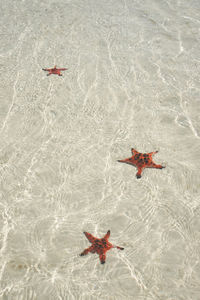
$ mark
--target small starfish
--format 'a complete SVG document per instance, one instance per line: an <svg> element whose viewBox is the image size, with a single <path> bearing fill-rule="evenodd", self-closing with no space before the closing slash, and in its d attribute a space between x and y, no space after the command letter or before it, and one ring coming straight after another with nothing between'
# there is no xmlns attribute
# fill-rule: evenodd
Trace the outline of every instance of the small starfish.
<svg viewBox="0 0 200 300"><path fill-rule="evenodd" d="M92 244L89 248L85 249L80 255L81 256L87 255L89 252L98 254L102 265L103 263L104 265L106 258L106 252L112 248L116 248L122 250L124 250L124 248L112 245L113 244L109 243L108 239L110 235L110 230L108 230L108 231L104 237L100 239L99 239L95 237L89 233L88 232L84 232L87 238Z"/></svg>
<svg viewBox="0 0 200 300"><path fill-rule="evenodd" d="M131 150L132 152L132 157L122 160L118 160L118 162L121 162L133 165L137 167L138 171L136 175L137 179L141 178L141 174L144 168L155 168L160 169L165 168L164 166L155 164L152 160L152 155L156 154L158 151L142 154L144 153L139 153L139 152L132 148Z"/></svg>
<svg viewBox="0 0 200 300"><path fill-rule="evenodd" d="M47 76L51 76L49 75L53 74L57 75L56 74L60 76L61 76L63 75L59 72L67 70L67 68L59 68L57 69L55 65L54 68L48 69L41 69L50 73L47 74Z"/></svg>

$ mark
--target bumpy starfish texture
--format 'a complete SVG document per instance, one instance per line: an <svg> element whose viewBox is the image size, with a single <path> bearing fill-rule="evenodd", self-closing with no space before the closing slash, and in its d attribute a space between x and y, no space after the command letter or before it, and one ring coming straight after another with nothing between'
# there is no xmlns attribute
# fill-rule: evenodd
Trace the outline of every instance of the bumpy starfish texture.
<svg viewBox="0 0 200 300"><path fill-rule="evenodd" d="M64 71L68 69L66 68L59 68L57 69L55 65L54 68L46 69L41 69L44 71L50 72L46 75L49 76L52 74L59 75L57 76L62 76L61 71Z"/></svg>
<svg viewBox="0 0 200 300"><path fill-rule="evenodd" d="M136 175L137 179L141 178L141 175L144 168L153 168L160 169L165 168L164 166L155 164L152 160L152 155L156 154L158 151L153 152L149 153L140 153L134 149L133 148L131 149L132 153L132 157L122 160L118 160L118 162L121 162L129 164L136 166L138 171Z"/></svg>
<svg viewBox="0 0 200 300"><path fill-rule="evenodd" d="M84 232L85 235L92 245L88 248L83 251L80 255L81 256L87 255L89 252L93 253L97 253L99 256L101 264L104 264L106 259L106 252L112 248L116 248L122 250L124 250L124 248L117 246L112 245L108 240L108 239L110 235L110 230L108 230L108 231L104 237L100 239L99 239L95 237L89 233L88 232Z"/></svg>

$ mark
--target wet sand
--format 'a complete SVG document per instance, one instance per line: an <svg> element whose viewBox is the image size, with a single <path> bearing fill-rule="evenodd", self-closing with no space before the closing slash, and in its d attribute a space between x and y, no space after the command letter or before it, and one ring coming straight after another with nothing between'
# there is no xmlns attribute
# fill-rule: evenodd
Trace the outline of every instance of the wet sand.
<svg viewBox="0 0 200 300"><path fill-rule="evenodd" d="M0 202L0 300L94 300L134 299L139 300L200 300L200 186L199 182L200 148L199 69L200 1L150 1L122 0L109 1L75 0L13 1L2 2L0 65L1 69L0 134L0 173L1 177ZM100 238L111 229L110 242L125 248L124 252L113 249L107 253L106 263L101 266L98 255L89 253L85 258L78 255L90 244L83 234L85 230ZM145 169L141 179L136 178L136 168L116 161L131 156L131 147L143 153L159 150L154 157L155 163L166 165L165 170ZM55 75L48 76L41 68L51 68L55 65L67 68L62 77Z"/></svg>

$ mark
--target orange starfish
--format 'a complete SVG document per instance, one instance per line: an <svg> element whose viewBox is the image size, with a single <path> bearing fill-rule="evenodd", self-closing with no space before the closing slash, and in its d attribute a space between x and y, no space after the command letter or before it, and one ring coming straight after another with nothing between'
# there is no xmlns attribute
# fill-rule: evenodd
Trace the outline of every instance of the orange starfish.
<svg viewBox="0 0 200 300"><path fill-rule="evenodd" d="M84 232L87 238L92 244L89 248L85 249L80 255L81 256L87 255L89 252L98 254L102 265L103 263L104 265L106 258L106 252L112 248L116 248L122 250L124 250L124 248L112 245L108 240L108 239L110 235L110 230L108 230L108 231L104 237L100 239L99 239L95 237L89 233L88 232Z"/></svg>
<svg viewBox="0 0 200 300"><path fill-rule="evenodd" d="M133 155L132 156L132 157L122 160L118 160L118 162L121 162L133 165L137 167L138 171L136 175L137 179L141 178L141 175L144 168L155 168L160 169L165 168L164 166L155 164L152 160L152 155L156 154L158 151L142 154L144 153L139 153L139 152L132 148L131 150Z"/></svg>
<svg viewBox="0 0 200 300"><path fill-rule="evenodd" d="M48 76L52 74L53 74L57 75L62 76L61 71L64 71L68 69L66 68L59 68L57 69L55 65L54 68L48 69L41 69L48 72L50 72L46 75Z"/></svg>

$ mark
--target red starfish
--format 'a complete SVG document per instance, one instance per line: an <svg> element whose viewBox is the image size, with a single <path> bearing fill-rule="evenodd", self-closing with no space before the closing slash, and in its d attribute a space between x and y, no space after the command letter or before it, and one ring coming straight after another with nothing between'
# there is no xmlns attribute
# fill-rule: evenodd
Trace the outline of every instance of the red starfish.
<svg viewBox="0 0 200 300"><path fill-rule="evenodd" d="M138 171L136 175L137 179L141 178L141 174L144 168L155 168L160 169L165 168L164 166L155 164L152 160L152 155L156 154L158 151L153 152L149 153L145 153L145 154L137 152L136 150L132 148L131 150L133 155L132 156L132 157L122 160L117 160L120 162L121 162L133 165L137 167Z"/></svg>
<svg viewBox="0 0 200 300"><path fill-rule="evenodd" d="M103 263L104 265L106 258L106 252L112 248L116 248L122 250L124 250L124 248L112 245L113 244L109 243L108 239L110 235L110 230L108 230L108 231L104 237L100 239L99 239L95 237L89 233L88 232L84 232L87 238L92 244L89 248L85 249L80 255L81 256L87 255L89 252L98 254L102 265Z"/></svg>
<svg viewBox="0 0 200 300"><path fill-rule="evenodd" d="M64 71L68 69L66 68L59 68L57 69L55 65L54 68L48 69L41 69L48 72L50 72L46 75L48 76L52 74L56 74L60 76L62 76L62 73L61 75L60 71Z"/></svg>

